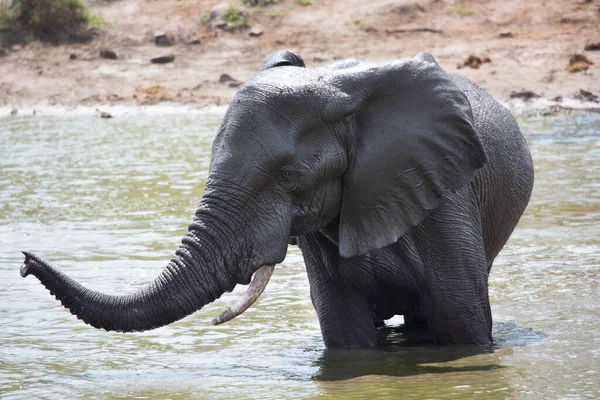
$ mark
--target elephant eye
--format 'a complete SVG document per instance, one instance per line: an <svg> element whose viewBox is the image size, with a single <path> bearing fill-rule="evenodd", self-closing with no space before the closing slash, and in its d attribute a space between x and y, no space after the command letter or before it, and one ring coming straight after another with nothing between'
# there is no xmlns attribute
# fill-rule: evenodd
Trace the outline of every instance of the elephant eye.
<svg viewBox="0 0 600 400"><path fill-rule="evenodd" d="M280 186L287 192L291 192L295 190L296 186L294 182L294 172L287 169L283 168L278 171L277 180Z"/></svg>

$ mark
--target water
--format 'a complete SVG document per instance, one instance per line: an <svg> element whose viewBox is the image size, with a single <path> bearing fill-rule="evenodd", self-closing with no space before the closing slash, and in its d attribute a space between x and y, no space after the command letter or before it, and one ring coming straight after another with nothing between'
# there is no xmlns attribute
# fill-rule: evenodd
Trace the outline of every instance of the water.
<svg viewBox="0 0 600 400"><path fill-rule="evenodd" d="M178 245L200 199L207 174L211 143L222 116L221 112L197 112L181 115L125 115L109 120L83 115L0 118L0 395L1 399L64 398L241 399L373 398L378 399L495 399L600 398L600 114L583 114L519 120L531 146L536 167L536 183L529 209L493 267L490 286L497 344L491 352L465 347L403 346L398 343L395 329L380 333L392 344L372 351L326 352L322 343L317 318L309 299L307 278L299 251L292 247L258 303L237 320L214 328L209 320L240 297L242 287L182 321L154 331L134 334L109 333L88 327L71 315L33 278L21 279L18 272L24 249L37 252L87 286L110 293L130 293L151 280L162 269Z"/></svg>

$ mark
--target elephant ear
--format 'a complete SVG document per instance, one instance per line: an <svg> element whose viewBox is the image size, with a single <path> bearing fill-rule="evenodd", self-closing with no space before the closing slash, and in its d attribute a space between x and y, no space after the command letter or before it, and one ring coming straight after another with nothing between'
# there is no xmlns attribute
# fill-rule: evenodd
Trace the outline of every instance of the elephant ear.
<svg viewBox="0 0 600 400"><path fill-rule="evenodd" d="M263 67L263 71L271 68L283 66L293 66L305 68L304 60L298 55L292 52L288 51L279 51L271 56L267 61Z"/></svg>
<svg viewBox="0 0 600 400"><path fill-rule="evenodd" d="M465 94L454 84L449 75L441 69L431 55L422 53L407 61L382 64L365 64L343 71L337 82L350 99L356 99L354 118L350 118L350 128L355 134L355 152L351 152L350 165L344 177L344 188L339 227L339 250L342 257L351 257L384 247L395 242L405 233L424 219L429 211L436 208L446 190L457 190L472 180L477 169L485 165L486 156L474 127L471 106Z"/></svg>

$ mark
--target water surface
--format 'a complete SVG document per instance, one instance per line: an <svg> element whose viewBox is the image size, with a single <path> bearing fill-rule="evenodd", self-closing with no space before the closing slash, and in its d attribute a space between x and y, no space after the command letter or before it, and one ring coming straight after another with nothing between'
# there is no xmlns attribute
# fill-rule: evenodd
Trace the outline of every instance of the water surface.
<svg viewBox="0 0 600 400"><path fill-rule="evenodd" d="M600 114L525 118L519 121L532 149L536 170L536 183L530 207L491 271L490 288L497 346L489 352L467 347L402 346L394 329L382 333L391 345L370 351L328 352L324 350L317 319L309 298L307 278L299 251L291 247L259 302L238 319L214 328L209 320L241 296L242 287L182 321L153 331L133 334L108 333L87 326L63 309L35 278L21 279L17 270L23 259L20 249L38 253L90 288L116 294L133 292L154 278L170 259L198 205L206 179L212 141L223 113L219 112L195 112L188 115L126 115L110 120L81 115L2 118L0 124L0 396L4 399L63 398L252 399L368 398L385 399L495 399L600 398L600 383Z"/></svg>

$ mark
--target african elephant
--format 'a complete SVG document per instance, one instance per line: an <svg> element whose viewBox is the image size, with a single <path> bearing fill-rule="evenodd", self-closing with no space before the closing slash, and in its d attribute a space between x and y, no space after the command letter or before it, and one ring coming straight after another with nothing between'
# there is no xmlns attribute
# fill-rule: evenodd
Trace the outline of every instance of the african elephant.
<svg viewBox="0 0 600 400"><path fill-rule="evenodd" d="M371 347L376 345L376 326L395 315L403 315L408 323L425 323L433 343L491 344L492 319L488 295L488 276L494 259L507 241L527 205L533 187L533 166L528 146L513 116L502 106L467 78L443 71L431 55L422 53L409 60L380 63L369 63L349 60L318 68L305 68L302 58L288 51L272 55L264 69L240 88L227 111L213 144L208 180L200 205L178 250L161 274L150 285L131 295L108 296L83 287L39 257L26 251L21 276L34 275L76 316L94 327L123 332L150 330L186 317L240 284L251 283L242 301L212 322L219 323L239 315L261 294L275 265L284 259L290 237L297 237L305 261L311 295L326 347Z"/></svg>

